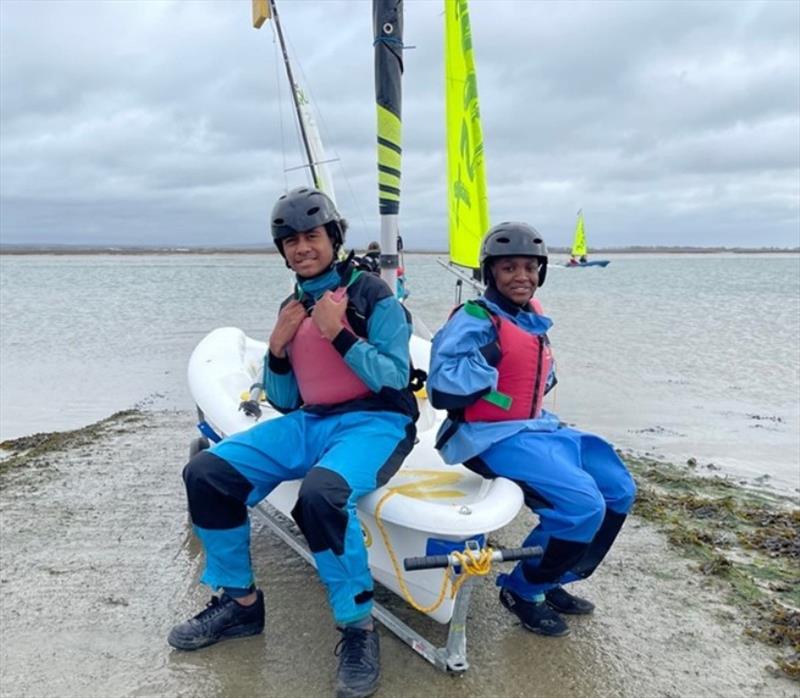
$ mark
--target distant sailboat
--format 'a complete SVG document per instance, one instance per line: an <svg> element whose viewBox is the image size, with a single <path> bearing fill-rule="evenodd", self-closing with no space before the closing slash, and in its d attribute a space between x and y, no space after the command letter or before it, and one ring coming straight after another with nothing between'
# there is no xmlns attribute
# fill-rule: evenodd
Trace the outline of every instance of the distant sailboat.
<svg viewBox="0 0 800 698"><path fill-rule="evenodd" d="M603 267L607 266L611 260L595 260L589 261L587 257L587 247L585 231L584 216L581 208L578 213L570 259L564 266L571 268L588 267L592 266Z"/></svg>

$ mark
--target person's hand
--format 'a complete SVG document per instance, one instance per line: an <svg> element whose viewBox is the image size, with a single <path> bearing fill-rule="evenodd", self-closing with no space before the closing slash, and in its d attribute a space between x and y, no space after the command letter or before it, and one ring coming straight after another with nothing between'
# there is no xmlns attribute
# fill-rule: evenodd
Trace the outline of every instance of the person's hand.
<svg viewBox="0 0 800 698"><path fill-rule="evenodd" d="M344 326L343 320L347 305L347 300L346 295L338 298L328 290L317 302L314 307L311 316L321 333L329 340L333 340Z"/></svg>
<svg viewBox="0 0 800 698"><path fill-rule="evenodd" d="M278 319L274 327L269 340L269 351L275 356L279 358L285 358L286 352L286 347L291 341L300 325L306 316L306 311L303 305L298 300L293 299L282 308L278 316Z"/></svg>
<svg viewBox="0 0 800 698"><path fill-rule="evenodd" d="M262 411L258 402L254 400L246 400L239 403L239 411L243 411L246 416L257 419L261 417Z"/></svg>

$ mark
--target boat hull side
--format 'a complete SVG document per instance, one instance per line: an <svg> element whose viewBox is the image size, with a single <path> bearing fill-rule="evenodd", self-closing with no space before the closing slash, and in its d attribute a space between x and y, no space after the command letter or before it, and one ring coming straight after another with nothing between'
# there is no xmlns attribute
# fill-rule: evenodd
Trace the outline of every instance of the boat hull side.
<svg viewBox="0 0 800 698"><path fill-rule="evenodd" d="M398 472L387 485L359 500L358 511L368 551L371 571L377 581L399 595L404 596L400 577L419 606L428 607L438 598L445 571L429 570L407 573L401 569L403 558L427 555L430 539L459 542L490 533L513 521L523 504L522 492L516 484L504 479L486 480L463 467L445 465L434 448L436 432L445 414L432 408L425 397L419 397L421 417L418 423L418 442ZM206 422L222 437L249 429L259 422L280 416L269 404L262 403L262 416L256 421L237 409L242 397L259 378L266 344L251 339L237 328L226 327L214 330L199 343L189 360L188 377L190 390ZM301 481L290 481L280 485L267 497L268 502L284 515L290 517ZM428 370L431 343L415 336L410 345L415 366ZM448 622L454 609L449 594L440 607L428 614L440 623ZM392 562L393 556L401 571L399 577Z"/></svg>

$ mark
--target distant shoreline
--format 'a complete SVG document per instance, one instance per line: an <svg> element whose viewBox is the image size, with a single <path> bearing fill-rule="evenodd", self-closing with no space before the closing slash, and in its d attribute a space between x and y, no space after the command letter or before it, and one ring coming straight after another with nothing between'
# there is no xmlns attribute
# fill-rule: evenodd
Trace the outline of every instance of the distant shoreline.
<svg viewBox="0 0 800 698"><path fill-rule="evenodd" d="M0 246L0 256L5 255L197 255L220 254L278 254L274 247L262 246L219 247L109 246L7 244ZM800 247L790 248L758 247L754 248L732 247L634 246L598 248L592 251L591 259L595 259L605 254L639 254L646 253L669 254L717 254L721 253L736 254L800 254ZM406 248L404 252L413 254L446 255L447 250L421 250ZM560 247L550 247L550 253L568 255L571 249Z"/></svg>

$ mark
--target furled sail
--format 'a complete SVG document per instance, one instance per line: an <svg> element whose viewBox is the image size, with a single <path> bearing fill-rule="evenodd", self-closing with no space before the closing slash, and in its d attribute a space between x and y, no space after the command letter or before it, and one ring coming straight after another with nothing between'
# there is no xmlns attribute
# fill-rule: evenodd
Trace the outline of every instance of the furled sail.
<svg viewBox="0 0 800 698"><path fill-rule="evenodd" d="M445 0L445 58L448 177L449 237L450 261L460 266L477 269L481 239L489 227L489 216L483 152L483 141L478 100L477 81L473 57L471 32L467 0Z"/></svg>
<svg viewBox="0 0 800 698"><path fill-rule="evenodd" d="M275 32L280 46L291 91L299 130L310 175L314 186L329 195L332 200L336 201L332 178L329 171L318 129L312 113L310 103L294 76L277 9L274 0L252 0L253 26L258 30L268 18L273 20Z"/></svg>
<svg viewBox="0 0 800 698"><path fill-rule="evenodd" d="M323 191L336 203L336 196L332 178L326 157L319 130L313 115L310 102L299 85L295 84L294 89L299 112L304 123L313 165L314 184L319 189Z"/></svg>

